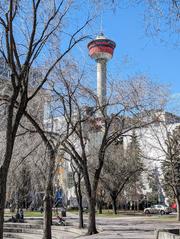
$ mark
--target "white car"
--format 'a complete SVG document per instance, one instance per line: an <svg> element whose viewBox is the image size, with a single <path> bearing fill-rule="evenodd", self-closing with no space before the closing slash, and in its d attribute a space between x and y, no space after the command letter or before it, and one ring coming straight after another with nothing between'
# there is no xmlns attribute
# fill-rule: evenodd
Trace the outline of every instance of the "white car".
<svg viewBox="0 0 180 239"><path fill-rule="evenodd" d="M168 214L172 212L171 208L165 205L154 205L150 207L144 209L144 213L147 214L159 214L163 215L164 214Z"/></svg>

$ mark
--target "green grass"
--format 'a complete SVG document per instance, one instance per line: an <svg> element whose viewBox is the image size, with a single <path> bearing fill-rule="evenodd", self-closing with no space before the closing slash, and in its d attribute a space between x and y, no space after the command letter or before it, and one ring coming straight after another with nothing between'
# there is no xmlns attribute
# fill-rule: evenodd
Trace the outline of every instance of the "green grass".
<svg viewBox="0 0 180 239"><path fill-rule="evenodd" d="M44 215L40 212L34 211L24 211L24 217L41 217ZM5 214L5 216L15 216L16 212L10 212L6 211Z"/></svg>
<svg viewBox="0 0 180 239"><path fill-rule="evenodd" d="M130 217L139 216L144 217L144 220L164 221L176 222L176 215L162 215L164 216L158 215L150 215L146 216L143 212L144 211L139 212L129 211L118 211L118 214L116 215L114 215L112 210L103 210L103 213L101 214L99 214L97 210L96 215L97 217L106 218L113 218ZM78 210L67 210L70 212L76 215L78 215ZM86 213L84 213L84 215L89 215Z"/></svg>
<svg viewBox="0 0 180 239"><path fill-rule="evenodd" d="M167 221L174 222L176 221L176 215L162 215L164 216L158 215L153 215L145 216L142 212L126 211L118 211L118 214L114 215L112 210L103 210L103 212L101 215L97 210L96 215L97 217L106 218L114 218L125 217L144 216L145 220L163 221ZM43 213L36 211L24 211L24 216L27 217L43 217ZM8 217L15 216L15 212L13 213L6 210L5 212L5 216L10 216ZM69 212L73 214L78 215L78 210L68 210ZM84 213L85 216L89 214L88 213ZM53 216L56 216L55 212L54 214L53 212ZM68 215L68 212L67 213Z"/></svg>
<svg viewBox="0 0 180 239"><path fill-rule="evenodd" d="M28 211L24 210L24 217L43 217L43 213L42 213L38 211L32 211L26 210ZM15 216L16 212L17 211L13 212L8 211L10 210L5 210L5 216L10 216L8 217ZM57 213L53 211L53 216L57 216ZM59 210L58 213L60 213Z"/></svg>
<svg viewBox="0 0 180 239"><path fill-rule="evenodd" d="M43 213L35 211L25 211L24 214L25 217L42 217L43 215Z"/></svg>
<svg viewBox="0 0 180 239"><path fill-rule="evenodd" d="M98 210L97 209L96 216L100 217L104 217L115 218L127 216L143 216L143 213L136 212L132 211L121 211L119 212L118 210L118 214L114 215L116 214L113 214L113 211L109 209L108 211L108 209L104 209L102 212L102 214L99 214ZM71 210L71 209L67 211L71 212L73 214L78 215L78 210L73 210L75 209ZM89 213L84 213L84 215L86 215Z"/></svg>
<svg viewBox="0 0 180 239"><path fill-rule="evenodd" d="M103 209L102 214L98 214L100 213L98 212L95 214L99 217L104 217L115 218L119 217L124 216L124 215L120 213L116 214L115 213L114 215L112 210L104 210Z"/></svg>
<svg viewBox="0 0 180 239"><path fill-rule="evenodd" d="M106 218L116 218L129 217L133 217L137 216L135 217L140 216L144 218L144 220L156 221L167 222L177 222L176 217L176 215L161 215L163 216L159 215L154 215L146 216L142 213L136 213L138 212L133 213L133 211L122 211L118 212L117 216L116 214L115 216L111 210L107 211L109 210L103 210L103 212L102 214L96 213L97 217Z"/></svg>

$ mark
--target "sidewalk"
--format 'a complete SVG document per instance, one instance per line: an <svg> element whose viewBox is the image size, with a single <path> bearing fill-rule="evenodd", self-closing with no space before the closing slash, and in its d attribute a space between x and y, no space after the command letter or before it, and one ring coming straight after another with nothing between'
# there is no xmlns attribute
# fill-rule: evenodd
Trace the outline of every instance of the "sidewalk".
<svg viewBox="0 0 180 239"><path fill-rule="evenodd" d="M145 217L133 217L127 216L129 217L110 218L106 217L102 218L97 218L97 228L100 233L90 236L85 236L87 229L78 229L78 216L73 214L68 214L67 218L68 226L52 226L53 239L72 239L76 238L85 239L116 239L120 238L127 239L155 239L155 231L160 229L169 228L167 229L179 228L179 222L174 221L166 220L161 220L162 217L156 219ZM42 220L40 225L41 227L38 231L38 221L34 220L36 218L30 218L29 222L32 227L31 232L28 228L20 233L13 232L13 229L11 232L13 235L16 234L18 239L42 239L42 224ZM21 228L26 227L26 223L24 223ZM87 223L87 216L85 216L85 223ZM167 218L164 216L165 219Z"/></svg>

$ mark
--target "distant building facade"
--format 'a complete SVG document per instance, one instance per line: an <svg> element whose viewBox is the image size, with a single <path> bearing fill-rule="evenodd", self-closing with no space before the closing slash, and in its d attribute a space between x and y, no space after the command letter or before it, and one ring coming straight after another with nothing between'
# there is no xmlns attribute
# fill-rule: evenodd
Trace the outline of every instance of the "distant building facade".
<svg viewBox="0 0 180 239"><path fill-rule="evenodd" d="M166 142L168 132L172 132L176 127L180 125L180 117L168 112L158 111L154 114L157 118L155 123L151 123L145 127L142 127L135 130L142 152L143 161L146 169L150 172L154 169L156 169L159 179L158 183L159 191L159 202L168 204L168 200L164 191L162 183L163 176L161 168L161 163L166 157L164 150L166 147L165 140ZM63 160L63 164L61 164L60 168L56 175L58 186L62 188L67 201L70 200L72 201L75 200L75 195L73 183L72 172L69 161ZM87 140L87 147L90 152L94 151L97 146L100 142L101 138L99 127L100 123L98 117L95 126L96 130L91 130L90 137L94 139L90 143ZM64 124L64 120L63 117L56 117L53 121L53 130L58 132ZM149 185L147 173L143 173L143 182L144 186L143 191L144 197L146 197L147 193L151 193L151 189ZM130 141L130 136L124 136L122 142L125 149ZM147 122L153 121L147 117ZM127 134L130 135L131 131Z"/></svg>

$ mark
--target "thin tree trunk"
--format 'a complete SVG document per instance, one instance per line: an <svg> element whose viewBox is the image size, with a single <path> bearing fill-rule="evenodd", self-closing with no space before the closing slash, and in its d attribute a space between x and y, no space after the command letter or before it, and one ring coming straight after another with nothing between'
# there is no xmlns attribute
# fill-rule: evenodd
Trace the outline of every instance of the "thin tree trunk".
<svg viewBox="0 0 180 239"><path fill-rule="evenodd" d="M4 212L6 197L6 183L7 177L4 172L6 170L2 170L2 166L0 169L0 239L3 239L3 230L4 216Z"/></svg>
<svg viewBox="0 0 180 239"><path fill-rule="evenodd" d="M98 203L99 214L102 214L102 200L100 199L99 198Z"/></svg>
<svg viewBox="0 0 180 239"><path fill-rule="evenodd" d="M52 197L51 192L46 192L46 195L44 199L44 214L43 231L43 239L51 239L52 237L51 229L52 221Z"/></svg>
<svg viewBox="0 0 180 239"><path fill-rule="evenodd" d="M79 228L84 228L83 215L83 211L82 198L81 183L81 175L82 174L78 173L78 178L77 193L79 195L77 195L79 207Z"/></svg>
<svg viewBox="0 0 180 239"><path fill-rule="evenodd" d="M11 161L13 150L15 140L15 136L18 128L16 125L14 132L14 135L12 135L12 125L11 127L12 121L12 117L9 117L8 121L8 125L6 133L6 151L5 153L3 165L0 168L0 239L3 239L3 231L4 215L4 211L6 199L6 186L8 173L9 167ZM9 116L12 113L10 111L13 109L9 110Z"/></svg>
<svg viewBox="0 0 180 239"><path fill-rule="evenodd" d="M15 139L16 138L12 136L12 106L11 106L8 113L9 118L8 119L6 135L6 152L5 152L3 165L0 168L0 239L3 239L3 233L4 215L4 211L6 199L6 189L7 177L10 163L12 156L13 148ZM15 132L16 133L17 129Z"/></svg>
<svg viewBox="0 0 180 239"><path fill-rule="evenodd" d="M112 201L113 213L116 214L117 214L117 202L116 201L117 197L115 196L111 196Z"/></svg>
<svg viewBox="0 0 180 239"><path fill-rule="evenodd" d="M14 143L14 141L13 140L11 144L11 142L7 142L6 150L7 149L5 156L4 163L0 168L0 239L3 239L3 231L4 217L4 213L6 198L6 188L7 178L9 167L10 162L12 155L12 150ZM9 145L9 149L8 151L8 147Z"/></svg>
<svg viewBox="0 0 180 239"><path fill-rule="evenodd" d="M78 170L73 167L73 163L72 165L72 170L74 170L73 174L73 178L75 190L76 198L78 204L79 214L79 229L84 228L83 212L82 198L81 185L81 174ZM76 180L76 179L78 179L77 183Z"/></svg>
<svg viewBox="0 0 180 239"><path fill-rule="evenodd" d="M5 201L3 196L0 200L0 239L3 239L3 228L4 214L4 203ZM2 189L1 187L0 190Z"/></svg>
<svg viewBox="0 0 180 239"><path fill-rule="evenodd" d="M84 224L83 215L83 208L81 203L81 207L79 204L79 227L80 229L84 228Z"/></svg>
<svg viewBox="0 0 180 239"><path fill-rule="evenodd" d="M52 149L49 144L49 169L46 181L46 185L44 201L44 217L43 234L43 239L51 239L52 237L51 227L52 223L52 215L53 197L53 179L54 175L55 159L55 153L53 149Z"/></svg>
<svg viewBox="0 0 180 239"><path fill-rule="evenodd" d="M180 198L176 198L177 212L177 221L180 221Z"/></svg>
<svg viewBox="0 0 180 239"><path fill-rule="evenodd" d="M87 234L90 235L97 234L98 232L96 228L96 208L95 210L96 204L96 192L97 190L99 177L100 173L100 168L98 173L97 170L95 176L94 181L92 186L91 184L87 168L84 168L84 172L83 173L86 189L88 197L88 208L89 212L88 219L88 230Z"/></svg>
<svg viewBox="0 0 180 239"><path fill-rule="evenodd" d="M78 188L78 193L79 193L78 197L79 211L79 228L84 228L83 212L82 198L81 187L81 181L77 182L79 183Z"/></svg>
<svg viewBox="0 0 180 239"><path fill-rule="evenodd" d="M96 227L96 211L95 209L96 201L95 197L91 197L90 199L89 197L89 215L88 222L89 220L88 227L88 233L86 234L91 235L96 234L98 233Z"/></svg>

